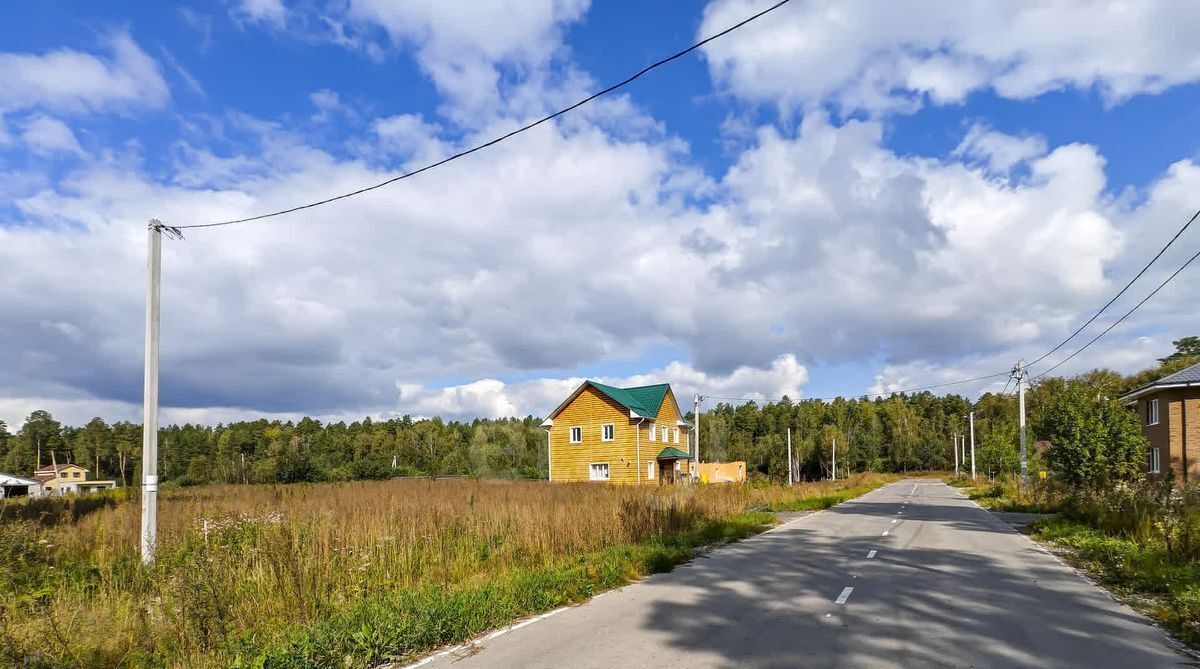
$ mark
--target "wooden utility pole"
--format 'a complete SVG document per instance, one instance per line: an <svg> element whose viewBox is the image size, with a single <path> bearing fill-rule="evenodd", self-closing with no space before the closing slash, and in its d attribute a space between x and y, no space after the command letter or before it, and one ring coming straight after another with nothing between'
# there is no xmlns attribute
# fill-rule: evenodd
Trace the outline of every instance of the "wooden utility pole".
<svg viewBox="0 0 1200 669"><path fill-rule="evenodd" d="M156 543L158 420L160 297L162 225L157 219L152 219L148 226L148 248L146 296L143 430L141 541L141 558L144 563L153 562Z"/></svg>
<svg viewBox="0 0 1200 669"><path fill-rule="evenodd" d="M831 445L832 463L832 480L835 481L837 480L836 462L836 437L833 437Z"/></svg>

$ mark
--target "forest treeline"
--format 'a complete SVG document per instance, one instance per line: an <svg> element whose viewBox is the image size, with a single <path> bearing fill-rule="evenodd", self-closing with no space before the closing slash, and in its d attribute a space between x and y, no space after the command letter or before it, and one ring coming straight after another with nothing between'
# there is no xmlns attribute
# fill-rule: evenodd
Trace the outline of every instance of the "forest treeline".
<svg viewBox="0 0 1200 669"><path fill-rule="evenodd" d="M307 417L297 422L258 420L211 426L187 424L160 428L159 479L166 484L275 483L389 478L396 476L462 475L503 478L545 478L547 463L546 436L538 418L481 419L468 422L407 418L325 423ZM967 414L974 409L977 470L985 475L1018 470L1017 402L1013 395L985 394L973 403L964 396L923 393L869 399L803 400L716 406L701 415L701 453L703 460L745 460L750 472L777 479L786 478L786 433L791 427L793 456L803 479L828 477L835 442L839 472L887 472L953 468L952 434L968 433ZM1160 360L1160 365L1131 377L1100 369L1069 379L1049 377L1034 384L1027 394L1030 454L1034 440L1045 439L1066 447L1058 452L1059 463L1033 463L1090 472L1088 476L1129 476L1144 463L1144 445L1136 417L1117 402L1119 394L1200 360L1200 338L1188 337L1175 342L1176 351ZM29 476L39 458L42 464L74 462L90 469L89 478L113 478L126 485L140 479L141 425L124 421L110 424L98 416L82 426L64 426L47 411L34 411L13 435L0 420L0 471ZM1098 457L1106 470L1091 466Z"/></svg>

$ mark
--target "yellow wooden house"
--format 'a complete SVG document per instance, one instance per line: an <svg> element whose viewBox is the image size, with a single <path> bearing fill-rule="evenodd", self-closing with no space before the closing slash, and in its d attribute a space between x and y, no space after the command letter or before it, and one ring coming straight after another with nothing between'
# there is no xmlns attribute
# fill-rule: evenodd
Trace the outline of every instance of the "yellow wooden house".
<svg viewBox="0 0 1200 669"><path fill-rule="evenodd" d="M89 470L75 464L63 464L40 467L34 472L34 479L41 483L42 489L45 494L56 495L62 495L70 493L91 493L99 490L116 488L116 480L87 480Z"/></svg>
<svg viewBox="0 0 1200 669"><path fill-rule="evenodd" d="M552 412L542 426L548 431L549 477L551 482L604 481L627 484L670 483L690 477L691 422L686 421L668 384L622 388L586 381Z"/></svg>

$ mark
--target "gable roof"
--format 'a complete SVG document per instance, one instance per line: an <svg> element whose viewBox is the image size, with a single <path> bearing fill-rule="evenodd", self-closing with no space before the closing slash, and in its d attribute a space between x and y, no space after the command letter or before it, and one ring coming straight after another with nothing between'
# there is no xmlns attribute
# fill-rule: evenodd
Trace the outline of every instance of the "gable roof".
<svg viewBox="0 0 1200 669"><path fill-rule="evenodd" d="M65 463L63 464L42 466L35 470L35 474L46 473L56 473L68 468L76 468L86 472L91 471L77 464L69 463Z"/></svg>
<svg viewBox="0 0 1200 669"><path fill-rule="evenodd" d="M1122 400L1133 400L1139 396L1155 390L1161 388L1200 386L1200 362L1172 374L1168 375L1123 395Z"/></svg>
<svg viewBox="0 0 1200 669"><path fill-rule="evenodd" d="M658 384L625 388L620 388L588 380L578 388L548 416L546 424L556 416L581 393L588 387L594 388L632 413L634 417L655 418L670 388L669 384Z"/></svg>
<svg viewBox="0 0 1200 669"><path fill-rule="evenodd" d="M659 384L626 388L620 388L592 382L592 386L640 416L648 418L656 417L669 388L669 384Z"/></svg>
<svg viewBox="0 0 1200 669"><path fill-rule="evenodd" d="M690 460L691 456L687 453L675 447L667 447L656 456L656 459L683 459Z"/></svg>

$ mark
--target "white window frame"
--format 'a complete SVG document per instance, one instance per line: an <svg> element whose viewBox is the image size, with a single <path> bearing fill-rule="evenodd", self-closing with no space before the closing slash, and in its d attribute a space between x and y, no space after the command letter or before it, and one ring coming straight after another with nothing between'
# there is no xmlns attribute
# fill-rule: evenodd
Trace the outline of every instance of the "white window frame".
<svg viewBox="0 0 1200 669"><path fill-rule="evenodd" d="M1161 473L1161 466L1160 449L1156 447L1149 448L1150 457L1148 473L1155 474Z"/></svg>
<svg viewBox="0 0 1200 669"><path fill-rule="evenodd" d="M1156 425L1160 423L1159 404L1159 400L1156 398L1147 401L1147 414L1146 425Z"/></svg>
<svg viewBox="0 0 1200 669"><path fill-rule="evenodd" d="M647 480L655 480L655 460L648 460L646 464L647 464Z"/></svg>
<svg viewBox="0 0 1200 669"><path fill-rule="evenodd" d="M569 429L569 443L574 444L580 444L583 440L583 430L582 426L574 426Z"/></svg>
<svg viewBox="0 0 1200 669"><path fill-rule="evenodd" d="M654 442L656 439L656 426L653 422L649 426L649 441Z"/></svg>
<svg viewBox="0 0 1200 669"><path fill-rule="evenodd" d="M613 423L601 424L601 442L611 442L615 441L615 424Z"/></svg>
<svg viewBox="0 0 1200 669"><path fill-rule="evenodd" d="M664 425L661 429L661 435L663 443L669 443L669 428Z"/></svg>
<svg viewBox="0 0 1200 669"><path fill-rule="evenodd" d="M611 468L609 462L595 462L593 463L589 463L589 481L611 481ZM598 478L596 468L603 465L605 474L604 478Z"/></svg>
<svg viewBox="0 0 1200 669"><path fill-rule="evenodd" d="M673 436L673 443L678 444L680 443L680 429L675 426Z"/></svg>

